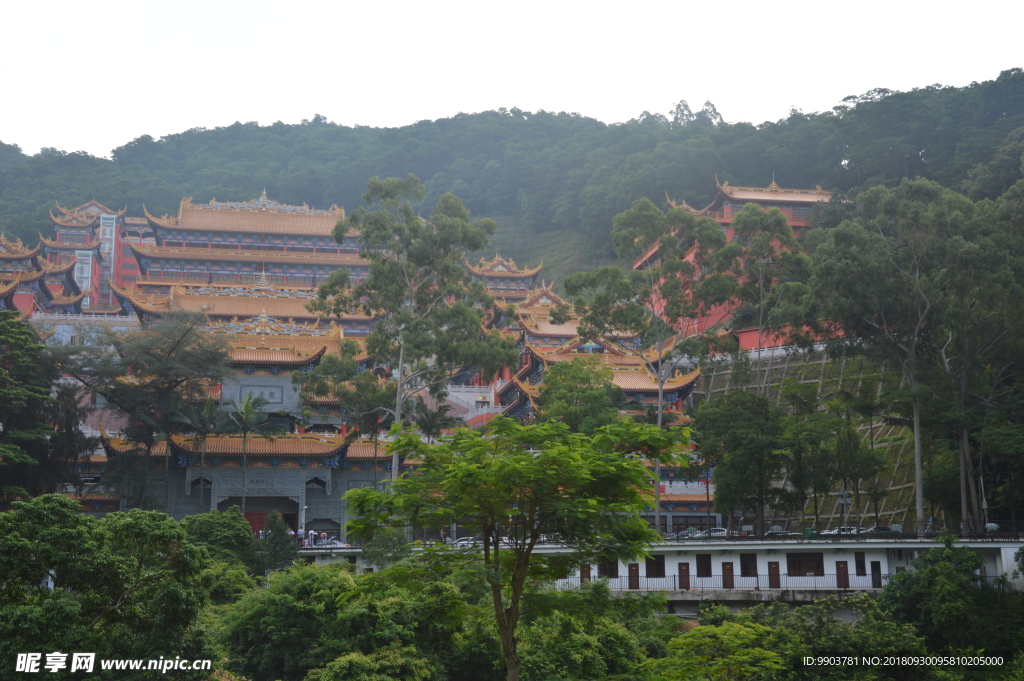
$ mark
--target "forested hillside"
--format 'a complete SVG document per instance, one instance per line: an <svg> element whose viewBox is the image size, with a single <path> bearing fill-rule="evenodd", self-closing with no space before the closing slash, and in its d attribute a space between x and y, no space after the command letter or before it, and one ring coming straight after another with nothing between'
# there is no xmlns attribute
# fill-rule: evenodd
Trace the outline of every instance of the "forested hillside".
<svg viewBox="0 0 1024 681"><path fill-rule="evenodd" d="M878 90L848 98L831 111L809 114L793 111L787 119L759 124L727 124L711 104L694 113L682 102L668 116L646 112L626 124L610 125L577 114L499 110L418 123L398 129L338 126L319 115L295 125L242 123L215 129L193 129L159 139L143 136L113 150L109 160L50 148L28 157L13 145L0 143L0 229L31 242L50 228L46 213L56 200L70 206L92 199L140 214L143 202L153 214L174 213L183 195L199 200L250 200L265 188L271 198L288 203L355 208L370 176L418 175L428 187L424 213L443 192L454 191L477 216L497 217L501 228L493 244L509 256L533 263L545 258L547 276L559 276L612 257L608 239L612 217L643 195L661 204L666 194L702 207L713 195L715 177L742 185L766 185L774 178L781 186L835 189L843 191L909 176L923 176L978 198L996 196L1022 176L1021 154L1024 149L1024 70L1004 70L998 79L961 88L930 86L903 93ZM11 141L18 132L7 130L0 134Z"/></svg>

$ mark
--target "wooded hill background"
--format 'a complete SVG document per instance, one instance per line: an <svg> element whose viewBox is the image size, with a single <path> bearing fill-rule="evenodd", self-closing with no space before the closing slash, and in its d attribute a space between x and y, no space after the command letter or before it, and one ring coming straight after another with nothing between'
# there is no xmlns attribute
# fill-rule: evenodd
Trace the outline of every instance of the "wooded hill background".
<svg viewBox="0 0 1024 681"><path fill-rule="evenodd" d="M666 194L700 208L713 198L716 178L737 185L767 186L774 179L783 187L828 189L849 193L868 186L920 175L977 198L996 197L1024 175L1024 70L1014 67L996 79L959 88L933 85L902 93L879 89L847 98L830 111L806 114L794 109L786 119L758 124L725 122L710 102L694 113L682 101L667 115L644 113L627 123L611 125L574 113L528 112L512 108L422 122L400 128L344 127L317 115L299 124L238 123L216 129L193 129L156 140L146 134L112 151L109 159L48 148L28 157L17 146L0 142L0 229L31 244L50 231L48 212L56 200L69 207L94 199L115 209L127 205L131 215L141 215L143 202L154 215L175 214L181 197L192 196L197 202L253 199L263 190L280 202L325 208L335 203L355 209L369 177L417 174L429 188L422 211L426 215L440 194L451 191L463 198L475 217L494 217L500 226L490 248L530 266L544 260L546 277L560 281L566 274L612 260L610 233L612 217L643 196L663 206ZM0 131L9 140L17 131Z"/></svg>

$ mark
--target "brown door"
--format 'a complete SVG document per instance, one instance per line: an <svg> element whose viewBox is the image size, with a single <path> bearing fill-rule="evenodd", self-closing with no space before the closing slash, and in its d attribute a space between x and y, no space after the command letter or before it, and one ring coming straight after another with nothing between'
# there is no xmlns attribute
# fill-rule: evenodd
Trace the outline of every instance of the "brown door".
<svg viewBox="0 0 1024 681"><path fill-rule="evenodd" d="M734 588L734 583L733 562L722 562L722 587L725 589L730 589Z"/></svg>
<svg viewBox="0 0 1024 681"><path fill-rule="evenodd" d="M633 563L628 565L628 588L632 590L636 590L640 588L639 563Z"/></svg>
<svg viewBox="0 0 1024 681"><path fill-rule="evenodd" d="M870 565L871 567L872 588L879 589L877 588L882 588L882 578L880 561L871 561Z"/></svg>
<svg viewBox="0 0 1024 681"><path fill-rule="evenodd" d="M678 565L679 587L680 590L690 590L690 567L688 562L680 562Z"/></svg>
<svg viewBox="0 0 1024 681"><path fill-rule="evenodd" d="M580 572L580 579L581 583L589 582L591 579L591 569L590 565L586 565L581 567Z"/></svg>
<svg viewBox="0 0 1024 681"><path fill-rule="evenodd" d="M836 566L837 588L840 589L849 589L848 563L845 561L837 561Z"/></svg>
<svg viewBox="0 0 1024 681"><path fill-rule="evenodd" d="M778 562L768 562L768 587L772 589L781 589L779 564Z"/></svg>

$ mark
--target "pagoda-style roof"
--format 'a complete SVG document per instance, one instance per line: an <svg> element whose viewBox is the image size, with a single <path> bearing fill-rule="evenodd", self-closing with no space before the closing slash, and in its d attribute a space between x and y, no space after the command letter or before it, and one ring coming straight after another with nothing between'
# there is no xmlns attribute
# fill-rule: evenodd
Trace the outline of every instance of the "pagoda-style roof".
<svg viewBox="0 0 1024 681"><path fill-rule="evenodd" d="M33 272L8 272L0 271L0 283L15 281L21 284L26 284L41 281L49 274L45 271L41 269Z"/></svg>
<svg viewBox="0 0 1024 681"><path fill-rule="evenodd" d="M676 503L704 503L709 500L713 502L715 498L714 492L707 494L659 494L659 500L663 503L669 502Z"/></svg>
<svg viewBox="0 0 1024 681"><path fill-rule="evenodd" d="M315 434L286 433L274 436L270 439L251 434L246 441L246 455L252 457L286 457L291 456L302 457L325 458L337 455L346 447L343 438L328 438ZM238 457L242 455L243 438L239 435L226 435L206 438L206 456L208 464L211 458L223 456ZM191 457L199 457L201 453L201 445L190 436L174 435L168 440L153 446L152 457L162 457L167 454L166 445L171 442L171 452ZM142 445L129 442L117 437L110 437L104 433L100 440L109 454L118 454L143 449Z"/></svg>
<svg viewBox="0 0 1024 681"><path fill-rule="evenodd" d="M330 457L338 454L346 446L343 438L326 438L321 435L289 433L275 436L271 439L250 435L246 444L246 455L255 457L274 456ZM208 461L210 456L240 456L242 452L243 439L239 434L226 436L211 437L206 440L206 454ZM186 436L172 436L172 450L191 456L199 456L201 449L199 443Z"/></svg>
<svg viewBox="0 0 1024 681"><path fill-rule="evenodd" d="M151 246L127 242L137 258L149 258L155 260L164 260L168 259L256 263L283 263L295 265L362 266L368 266L370 262L351 254L314 254L294 252L251 250L238 250Z"/></svg>
<svg viewBox="0 0 1024 681"><path fill-rule="evenodd" d="M67 215L60 217L55 216L51 210L50 215L51 222L55 225L63 228L86 229L94 227L98 221L98 214L87 215L75 214Z"/></svg>
<svg viewBox="0 0 1024 681"><path fill-rule="evenodd" d="M372 440L367 438L361 438L352 442L346 455L347 459L368 460L372 460L374 456L374 444ZM380 439L377 444L377 458L382 461L386 458L390 461L390 456L389 443Z"/></svg>
<svg viewBox="0 0 1024 681"><path fill-rule="evenodd" d="M56 204L59 211L64 215L81 214L92 214L97 215L102 214L123 216L127 210L127 206L120 211L113 210L94 200L90 201L76 207L68 209L63 207L58 203Z"/></svg>
<svg viewBox="0 0 1024 681"><path fill-rule="evenodd" d="M728 181L719 184L716 177L717 194L711 204L699 210L688 205L685 201L677 203L666 197L669 208L682 208L691 212L698 216L708 216L721 210L726 203L753 203L769 206L777 205L810 207L816 203L831 200L831 193L817 186L813 190L805 189L785 189L778 186L774 181L767 187L762 188L758 187L730 186Z"/></svg>
<svg viewBox="0 0 1024 681"><path fill-rule="evenodd" d="M87 289L75 295L69 296L55 296L50 302L51 307L68 307L80 304L83 299L91 294L91 289Z"/></svg>
<svg viewBox="0 0 1024 681"><path fill-rule="evenodd" d="M576 338L553 349L541 349L527 343L527 349L547 366L558 363L571 361L580 357L589 358L599 367L610 369L613 374L612 383L628 393L649 393L658 391L658 378L648 367L644 359L625 351L615 343L603 339L591 340ZM664 393L691 389L701 374L698 369L690 373L673 376L667 379L664 384Z"/></svg>
<svg viewBox="0 0 1024 681"><path fill-rule="evenodd" d="M578 336L578 320L573 318L561 324L557 324L552 321L551 317L555 309L568 303L552 291L547 284L542 283L541 288L530 291L522 302L515 305L515 321L525 333L531 336L541 336L559 338L571 338Z"/></svg>
<svg viewBox="0 0 1024 681"><path fill-rule="evenodd" d="M14 304L13 299L19 287L19 281L16 279L6 283L0 280L0 310L12 310L16 309Z"/></svg>
<svg viewBox="0 0 1024 681"><path fill-rule="evenodd" d="M39 245L32 249L26 248L19 239L11 241L0 235L0 261L5 261L23 260L29 258L33 258L38 255L40 249Z"/></svg>
<svg viewBox="0 0 1024 681"><path fill-rule="evenodd" d="M515 307L519 310L532 307L552 309L562 305L567 305L567 302L559 296L550 288L549 284L542 282L540 287L529 292L524 300Z"/></svg>
<svg viewBox="0 0 1024 681"><path fill-rule="evenodd" d="M40 269L50 276L61 274L69 273L73 270L77 263L77 258L73 257L64 263L55 263L45 260L39 260Z"/></svg>
<svg viewBox="0 0 1024 681"><path fill-rule="evenodd" d="M87 502L118 502L120 499L120 495L115 493L93 492L88 492L84 493L64 493L63 496L73 500Z"/></svg>
<svg viewBox="0 0 1024 681"><path fill-rule="evenodd" d="M513 260L501 258L500 254L496 254L494 259L490 261L481 258L477 265L471 265L467 259L466 266L476 276L487 277L528 278L535 277L543 267L543 263L534 268L520 269Z"/></svg>
<svg viewBox="0 0 1024 681"><path fill-rule="evenodd" d="M174 285L168 293L149 293L133 289L121 289L112 285L115 295L141 312L159 315L174 309L206 313L209 317L218 319L231 318L233 322L232 333L298 333L302 323L322 319L322 314L309 311L306 307L316 296L308 290L282 289L257 286L196 286ZM358 311L333 319L371 320L368 316ZM310 331L316 328L316 324L306 327ZM275 330L271 326L283 327Z"/></svg>
<svg viewBox="0 0 1024 681"><path fill-rule="evenodd" d="M265 334L259 332L242 334L231 334L228 339L230 346L230 362L234 365L255 365L276 366L286 370L316 364L326 353L339 353L344 331L340 327L318 335L311 333L303 335Z"/></svg>
<svg viewBox="0 0 1024 681"><path fill-rule="evenodd" d="M49 250L57 250L80 251L99 250L102 244L101 239L96 239L87 243L81 243L59 242L55 240L51 240L44 237L40 234L40 243L45 246Z"/></svg>
<svg viewBox="0 0 1024 681"><path fill-rule="evenodd" d="M296 206L282 204L268 199L265 190L261 197L247 202L219 202L212 200L207 204L194 204L191 198L182 199L177 219L166 216L157 219L144 208L146 219L154 229L174 229L292 235L331 236L336 224L345 218L344 209L334 204L329 210L312 209L306 205Z"/></svg>

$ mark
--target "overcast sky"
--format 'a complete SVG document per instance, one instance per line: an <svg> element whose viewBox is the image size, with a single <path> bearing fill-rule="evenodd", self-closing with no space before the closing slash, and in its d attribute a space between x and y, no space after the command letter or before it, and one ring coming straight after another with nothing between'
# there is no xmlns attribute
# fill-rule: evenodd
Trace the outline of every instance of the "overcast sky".
<svg viewBox="0 0 1024 681"><path fill-rule="evenodd" d="M611 123L629 120L645 110L667 114L678 100L686 99L694 110L710 99L728 122L778 120L794 106L808 112L829 109L846 96L881 87L900 91L935 83L960 86L994 78L1003 70L1024 65L1024 50L1020 41L1024 2L1001 0L978 4L895 1L858 3L773 1L608 3L520 0L516 2L365 2L180 0L176 2L37 2L5 0L0 7L0 139L33 154L44 146L101 155L145 133L157 137L195 127L216 127L242 121L295 123L319 113L340 124L388 127L501 107L576 112Z"/></svg>

